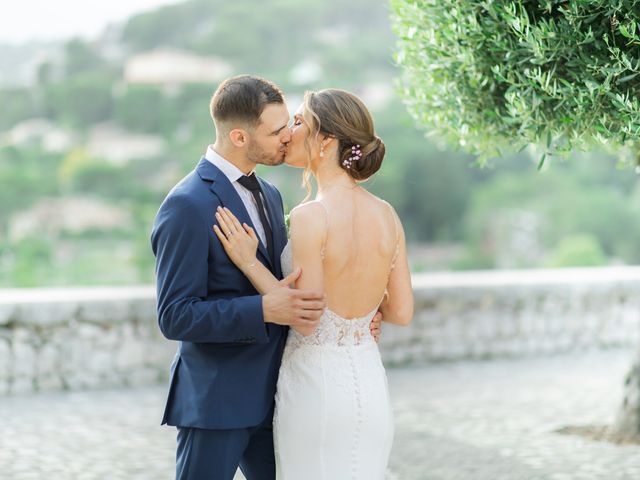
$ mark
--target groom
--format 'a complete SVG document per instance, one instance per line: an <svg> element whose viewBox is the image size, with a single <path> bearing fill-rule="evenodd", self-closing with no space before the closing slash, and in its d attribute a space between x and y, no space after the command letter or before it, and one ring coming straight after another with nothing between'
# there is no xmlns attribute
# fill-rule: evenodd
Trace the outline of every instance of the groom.
<svg viewBox="0 0 640 480"><path fill-rule="evenodd" d="M277 188L254 175L255 165L280 165L284 160L286 146L290 139L289 116L282 93L277 86L261 78L245 75L228 79L219 86L211 100L210 109L216 131L216 143L210 146L194 170L174 187L163 202L156 216L151 237L153 251L156 257L157 306L160 329L166 338L180 342L172 365L169 393L162 423L177 427L176 479L232 480L239 465L247 480L273 480L275 476L272 424L275 389L288 326L316 326L325 306L323 292L297 290L288 288L300 274L299 270L282 280L280 288L261 296L225 253L212 228L217 206L226 206L242 221L253 227L259 237L258 258L277 278L282 278L280 255L287 240L282 200ZM372 328L377 333L379 318Z"/></svg>

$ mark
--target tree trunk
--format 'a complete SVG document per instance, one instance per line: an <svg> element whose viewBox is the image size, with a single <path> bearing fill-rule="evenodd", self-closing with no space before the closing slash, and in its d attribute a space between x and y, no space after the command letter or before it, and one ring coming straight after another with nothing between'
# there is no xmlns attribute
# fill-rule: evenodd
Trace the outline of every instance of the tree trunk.
<svg viewBox="0 0 640 480"><path fill-rule="evenodd" d="M633 438L640 438L640 352L639 350L633 365L630 370L625 379L624 394L623 404L619 410L615 423L614 428L616 434L622 437Z"/></svg>

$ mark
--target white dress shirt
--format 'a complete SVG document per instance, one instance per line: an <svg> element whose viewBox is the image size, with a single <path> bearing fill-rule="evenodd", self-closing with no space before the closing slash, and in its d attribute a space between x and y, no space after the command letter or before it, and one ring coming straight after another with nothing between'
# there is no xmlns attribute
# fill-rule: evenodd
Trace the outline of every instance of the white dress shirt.
<svg viewBox="0 0 640 480"><path fill-rule="evenodd" d="M251 219L257 235L265 248L267 244L265 232L259 216L257 204L251 192L239 183L237 180L245 174L240 169L214 151L213 147L209 145L205 154L205 158L221 170L231 183L239 195ZM261 192L263 202L266 209L266 200ZM237 216L238 212L231 212ZM267 211L265 214L268 217Z"/></svg>

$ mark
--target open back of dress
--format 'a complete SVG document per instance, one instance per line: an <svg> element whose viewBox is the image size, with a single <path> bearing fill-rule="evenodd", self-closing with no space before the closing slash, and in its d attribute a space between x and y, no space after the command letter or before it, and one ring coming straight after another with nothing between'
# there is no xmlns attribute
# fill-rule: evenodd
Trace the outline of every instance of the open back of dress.
<svg viewBox="0 0 640 480"><path fill-rule="evenodd" d="M393 417L386 376L377 345L369 331L369 324L383 297L398 248L398 236L395 216L389 205L363 190L355 189L345 194L319 200L325 209L326 235L323 250L324 289L328 305L315 332L307 337L290 328L282 360L277 387L274 421L274 434L277 479L282 480L333 480L337 478L356 480L384 480L393 437ZM289 243L281 256L282 269L286 276L294 269Z"/></svg>
<svg viewBox="0 0 640 480"><path fill-rule="evenodd" d="M372 195L363 189L358 188L351 190L346 189L339 194L316 200L323 208L325 215L326 233L323 250L324 288L329 310L345 319L362 317L378 307L386 288L390 272L393 267L398 250L398 228L394 214L389 204Z"/></svg>

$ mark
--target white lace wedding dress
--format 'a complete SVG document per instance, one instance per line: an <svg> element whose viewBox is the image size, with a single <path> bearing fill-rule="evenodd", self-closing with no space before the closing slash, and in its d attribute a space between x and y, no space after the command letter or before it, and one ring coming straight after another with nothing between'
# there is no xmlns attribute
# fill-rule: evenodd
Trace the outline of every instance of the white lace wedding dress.
<svg viewBox="0 0 640 480"><path fill-rule="evenodd" d="M307 338L290 328L281 366L277 387L274 421L274 436L277 480L375 480L384 478L393 438L393 417L386 376L377 345L370 333L369 326L377 308L361 318L345 319L326 308L315 332ZM281 256L282 269L285 276L291 273L293 264L289 241Z"/></svg>

